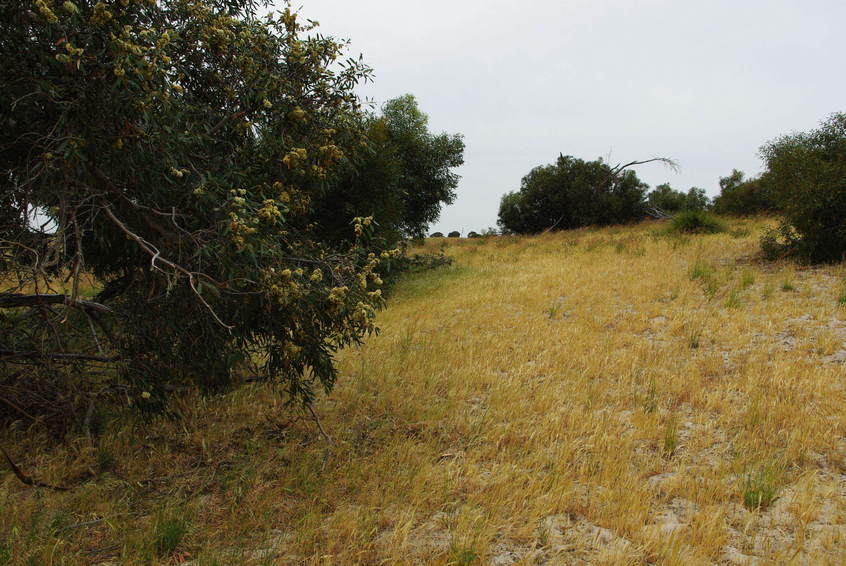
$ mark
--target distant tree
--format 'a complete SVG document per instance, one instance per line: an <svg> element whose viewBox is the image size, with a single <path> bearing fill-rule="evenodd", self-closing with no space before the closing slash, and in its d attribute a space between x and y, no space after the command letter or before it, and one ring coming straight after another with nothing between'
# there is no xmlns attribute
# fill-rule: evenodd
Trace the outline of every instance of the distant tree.
<svg viewBox="0 0 846 566"><path fill-rule="evenodd" d="M646 210L645 193L648 186L639 180L634 172L625 168L639 162L613 167L600 160L586 161L562 154L554 164L536 167L522 179L520 190L503 195L500 205L498 223L504 232L533 233L551 229L567 229L590 225L602 225L624 223L638 220L644 217ZM671 163L667 160L655 159Z"/></svg>
<svg viewBox="0 0 846 566"><path fill-rule="evenodd" d="M655 187L647 196L647 206L651 209L671 214L684 210L703 210L707 209L710 203L704 189L693 187L686 193L672 189L669 183L665 183Z"/></svg>
<svg viewBox="0 0 846 566"><path fill-rule="evenodd" d="M814 262L842 260L846 254L846 113L837 113L827 117L816 130L783 136L763 146L760 152L767 166L766 181L784 215L783 224L777 232L769 234L770 241L765 241L772 250L773 239L782 236L785 251Z"/></svg>
<svg viewBox="0 0 846 566"><path fill-rule="evenodd" d="M777 210L778 206L766 173L759 177L747 179L742 171L734 169L730 175L720 178L719 182L720 188L720 194L714 199L713 208L716 213L722 214L742 216Z"/></svg>
<svg viewBox="0 0 846 566"><path fill-rule="evenodd" d="M242 370L283 385L292 400L308 402L318 388L330 389L336 376L332 355L339 348L359 341L373 329L374 308L380 305L375 259L362 238L336 247L313 228L311 202L319 197L344 159L365 140L358 126L359 103L353 89L369 70L356 60L337 65L344 43L316 34L289 9L262 19L250 0L39 2L0 2L0 173L0 204L0 283L0 402L0 412L30 409L9 400L9 395L50 404L45 414L60 418L95 394L118 395L138 405L154 405L170 390L184 386L213 390L231 384ZM346 225L352 234L365 237L373 224L367 218Z"/></svg>
<svg viewBox="0 0 846 566"><path fill-rule="evenodd" d="M364 117L362 126L368 140L352 154L343 173L316 202L316 222L327 235L336 240L349 238L349 224L354 217L373 216L375 220L375 235L385 240L387 247L401 239L424 237L430 224L438 219L442 206L454 202L459 178L453 170L463 163L464 143L461 134L431 134L428 128L428 117L419 108L414 96L409 94L388 101L383 107L381 115L371 114Z"/></svg>
<svg viewBox="0 0 846 566"><path fill-rule="evenodd" d="M691 187L685 196L685 203L683 209L685 210L702 211L706 210L710 207L711 202L704 189L696 187Z"/></svg>
<svg viewBox="0 0 846 566"><path fill-rule="evenodd" d="M431 236L428 237L435 238L440 238L444 237L444 234L441 232L435 232L429 235Z"/></svg>
<svg viewBox="0 0 846 566"><path fill-rule="evenodd" d="M679 191L674 190L668 182L657 186L647 195L647 206L670 214L677 212L685 208L686 202L686 195Z"/></svg>
<svg viewBox="0 0 846 566"><path fill-rule="evenodd" d="M474 231L470 231L467 236L469 238L478 238L482 237L480 234Z"/></svg>
<svg viewBox="0 0 846 566"><path fill-rule="evenodd" d="M453 238L459 238L461 237L461 233L458 231L453 231L448 234L448 237Z"/></svg>

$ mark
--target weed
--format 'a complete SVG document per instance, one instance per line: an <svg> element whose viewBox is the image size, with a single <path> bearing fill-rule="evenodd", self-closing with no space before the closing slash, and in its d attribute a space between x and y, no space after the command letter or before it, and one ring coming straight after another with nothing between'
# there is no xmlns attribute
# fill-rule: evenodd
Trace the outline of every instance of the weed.
<svg viewBox="0 0 846 566"><path fill-rule="evenodd" d="M665 424L664 432L663 447L662 452L667 457L672 457L677 449L678 443L678 422L675 416L669 418Z"/></svg>
<svg viewBox="0 0 846 566"><path fill-rule="evenodd" d="M650 378L649 385L647 392L646 399L644 403L644 411L649 414L654 413L657 409L658 404L657 401L657 391L656 382L654 378Z"/></svg>
<svg viewBox="0 0 846 566"><path fill-rule="evenodd" d="M462 549L460 550L454 549L452 559L447 563L451 566L469 566L478 560L479 556L475 551L468 549Z"/></svg>
<svg viewBox="0 0 846 566"><path fill-rule="evenodd" d="M763 288L761 292L761 297L765 300L769 300L773 293L774 289L773 285L769 283L767 283Z"/></svg>
<svg viewBox="0 0 846 566"><path fill-rule="evenodd" d="M792 281L786 280L784 281L783 281L781 286L781 290L785 292L793 292L797 291L797 287L794 285Z"/></svg>
<svg viewBox="0 0 846 566"><path fill-rule="evenodd" d="M685 325L687 346L691 349L697 349L700 347L704 330L703 325L689 323Z"/></svg>
<svg viewBox="0 0 846 566"><path fill-rule="evenodd" d="M739 289L733 289L730 293L726 300L725 305L728 308L737 308L741 306L741 297Z"/></svg>
<svg viewBox="0 0 846 566"><path fill-rule="evenodd" d="M758 470L745 475L742 492L743 502L746 507L750 509L763 509L767 507L777 498L779 474L775 466L769 465Z"/></svg>
<svg viewBox="0 0 846 566"><path fill-rule="evenodd" d="M846 286L844 286L841 290L837 300L840 307L846 306Z"/></svg>
<svg viewBox="0 0 846 566"><path fill-rule="evenodd" d="M742 290L748 289L750 287L755 284L755 277L753 272L748 269L744 269L744 271L742 272L740 284Z"/></svg>
<svg viewBox="0 0 846 566"><path fill-rule="evenodd" d="M700 260L692 265L688 271L689 280L703 280L712 278L716 270L713 266Z"/></svg>
<svg viewBox="0 0 846 566"><path fill-rule="evenodd" d="M107 448L100 446L96 452L97 466L98 470L102 473L103 472L111 471L115 469L117 464L117 461L113 453Z"/></svg>
<svg viewBox="0 0 846 566"><path fill-rule="evenodd" d="M671 218L668 233L683 233L690 234L697 233L712 234L726 231L725 225L718 217L703 211L690 210L680 212Z"/></svg>
<svg viewBox="0 0 846 566"><path fill-rule="evenodd" d="M556 317L560 311L560 304L554 302L550 307L544 310L544 312L550 320Z"/></svg>
<svg viewBox="0 0 846 566"><path fill-rule="evenodd" d="M187 523L181 510L176 509L159 511L156 516L150 544L153 553L156 557L161 558L169 556L174 552L186 533L187 527Z"/></svg>

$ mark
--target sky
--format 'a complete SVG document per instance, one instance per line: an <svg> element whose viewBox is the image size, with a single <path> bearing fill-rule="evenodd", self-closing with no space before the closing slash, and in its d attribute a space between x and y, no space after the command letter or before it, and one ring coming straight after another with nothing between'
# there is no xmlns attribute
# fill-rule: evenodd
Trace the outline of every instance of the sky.
<svg viewBox="0 0 846 566"><path fill-rule="evenodd" d="M711 197L719 193L718 179L736 168L752 175L761 171L758 147L781 134L811 129L832 112L846 111L846 35L842 30L846 9L845 0L525 0L519 4L500 0L307 0L295 5L302 16L319 21L321 33L351 40L349 55L361 54L374 71L374 81L358 89L378 107L389 99L408 93L415 94L433 133L462 133L467 146L455 203L445 208L431 231L478 231L495 225L501 195L519 188L521 178L535 166L552 163L560 153L588 160L602 157L613 164L662 156L673 158L681 165L678 174L656 163L637 167L637 176L652 186L668 181L676 190L702 186Z"/></svg>

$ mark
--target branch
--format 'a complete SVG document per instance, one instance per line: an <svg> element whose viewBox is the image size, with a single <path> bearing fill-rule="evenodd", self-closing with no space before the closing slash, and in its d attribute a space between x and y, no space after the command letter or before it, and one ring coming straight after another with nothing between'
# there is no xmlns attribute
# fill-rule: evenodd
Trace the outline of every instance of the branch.
<svg viewBox="0 0 846 566"><path fill-rule="evenodd" d="M626 169L633 166L655 162L660 162L674 171L678 173L679 167L677 162L671 158L661 157L657 157L639 161L638 160L623 164L619 164L612 168L611 167L612 177L616 176L621 172Z"/></svg>
<svg viewBox="0 0 846 566"><path fill-rule="evenodd" d="M220 325L229 330L233 329L235 326L225 324L218 316L214 310L199 292L196 286L196 280L198 276L214 281L213 279L203 274L190 271L178 264L161 256L161 252L151 243L139 235L131 231L121 220L117 218L109 205L103 203L103 208L110 220L130 238L135 241L147 254L151 256L151 269L159 271L167 275L165 271L156 264L161 263L177 272L185 275L188 279L189 285L194 293L202 304L206 307L213 317Z"/></svg>
<svg viewBox="0 0 846 566"><path fill-rule="evenodd" d="M105 363L110 363L120 360L120 357L110 357L96 356L84 354L66 353L59 353L32 351L19 351L0 349L0 359L11 358L46 359L61 361L89 361Z"/></svg>
<svg viewBox="0 0 846 566"><path fill-rule="evenodd" d="M68 491L70 488L48 484L35 480L25 475L13 461L7 451L0 445L0 452L4 457L14 475L24 484L33 487L38 487L51 489L59 491Z"/></svg>
<svg viewBox="0 0 846 566"><path fill-rule="evenodd" d="M110 308L104 305L92 301L82 300L74 300L66 295L60 294L0 294L0 308L31 307L39 307L54 304L61 304L86 311L90 311L104 313L108 313L112 312Z"/></svg>

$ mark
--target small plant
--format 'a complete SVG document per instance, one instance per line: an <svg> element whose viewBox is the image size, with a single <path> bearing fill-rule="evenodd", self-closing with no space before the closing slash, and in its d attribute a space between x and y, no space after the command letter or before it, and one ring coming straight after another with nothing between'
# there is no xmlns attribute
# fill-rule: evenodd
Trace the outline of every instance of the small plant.
<svg viewBox="0 0 846 566"><path fill-rule="evenodd" d="M716 269L711 265L701 261L697 261L688 271L688 275L691 280L704 280L712 277Z"/></svg>
<svg viewBox="0 0 846 566"><path fill-rule="evenodd" d="M842 307L846 306L846 286L844 286L841 290L839 295L838 298L838 304L841 308Z"/></svg>
<svg viewBox="0 0 846 566"><path fill-rule="evenodd" d="M781 286L781 290L785 292L793 292L797 291L797 287L790 281L788 280L784 280L786 281L783 281Z"/></svg>
<svg viewBox="0 0 846 566"><path fill-rule="evenodd" d="M169 511L160 511L156 516L151 543L153 553L156 557L161 558L169 556L174 552L186 533L187 527L186 521L178 510L171 510Z"/></svg>
<svg viewBox="0 0 846 566"><path fill-rule="evenodd" d="M668 233L703 234L710 234L723 232L727 231L725 225L720 219L713 215L704 211L698 210L686 210L675 215L671 218Z"/></svg>
<svg viewBox="0 0 846 566"><path fill-rule="evenodd" d="M678 424L677 419L673 416L668 419L665 425L664 432L663 447L662 452L667 457L672 457L677 449L678 443Z"/></svg>
<svg viewBox="0 0 846 566"><path fill-rule="evenodd" d="M755 472L746 474L744 479L742 495L744 505L749 509L763 509L769 506L777 497L778 488L777 486L779 474L773 465L769 465Z"/></svg>
<svg viewBox="0 0 846 566"><path fill-rule="evenodd" d="M728 308L736 308L740 307L741 303L740 289L733 289L730 293L726 300L725 305Z"/></svg>
<svg viewBox="0 0 846 566"><path fill-rule="evenodd" d="M647 392L646 398L644 404L644 412L649 414L654 413L657 409L658 404L657 401L657 390L655 378L651 378L649 382L649 386Z"/></svg>
<svg viewBox="0 0 846 566"><path fill-rule="evenodd" d="M697 349L701 346L701 341L704 330L701 325L686 324L686 336L688 347L691 349Z"/></svg>
<svg viewBox="0 0 846 566"><path fill-rule="evenodd" d="M478 560L479 556L475 551L469 549L455 550L453 552L453 557L448 564L451 566L469 566Z"/></svg>
<svg viewBox="0 0 846 566"><path fill-rule="evenodd" d="M761 293L762 299L767 300L772 296L774 289L773 285L769 283L767 283L763 288Z"/></svg>
<svg viewBox="0 0 846 566"><path fill-rule="evenodd" d="M554 303L544 311L548 318L552 319L556 317L560 310L560 306L558 303Z"/></svg>
<svg viewBox="0 0 846 566"><path fill-rule="evenodd" d="M755 282L755 278L754 274L751 270L745 269L741 275L741 282L740 280L741 289L744 290L752 286Z"/></svg>
<svg viewBox="0 0 846 566"><path fill-rule="evenodd" d="M99 447L96 453L97 464L97 468L101 473L114 470L117 464L117 461L113 453L107 448Z"/></svg>

